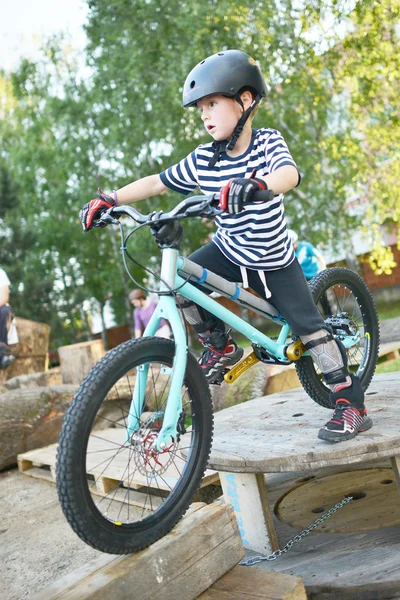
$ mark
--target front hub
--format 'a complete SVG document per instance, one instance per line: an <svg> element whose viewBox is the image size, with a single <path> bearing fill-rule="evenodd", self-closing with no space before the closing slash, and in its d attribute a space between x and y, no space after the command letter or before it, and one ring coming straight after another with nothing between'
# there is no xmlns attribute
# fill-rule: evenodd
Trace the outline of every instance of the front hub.
<svg viewBox="0 0 400 600"><path fill-rule="evenodd" d="M160 451L158 451L156 445L161 426L153 414L146 422L142 423L140 429L133 434L131 438L131 444L134 449L134 456L135 464L139 472L147 477L154 477L164 474L172 463L177 451L177 443L171 440L171 443Z"/></svg>

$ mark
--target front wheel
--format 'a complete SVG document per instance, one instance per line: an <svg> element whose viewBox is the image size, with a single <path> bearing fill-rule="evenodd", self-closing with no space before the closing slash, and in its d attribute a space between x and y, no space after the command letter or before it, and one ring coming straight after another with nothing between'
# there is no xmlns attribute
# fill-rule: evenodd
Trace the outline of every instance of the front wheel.
<svg viewBox="0 0 400 600"><path fill-rule="evenodd" d="M189 507L205 471L211 447L213 426L212 404L208 384L194 357L189 354L182 392L182 410L178 425L179 436L160 452L154 447L158 432L162 427L170 383L175 349L174 341L157 338L144 338L126 342L109 352L90 372L81 385L66 415L60 437L57 458L57 487L61 505L68 522L81 539L98 550L114 554L125 554L142 550L169 532ZM136 376L140 369L148 371L143 408L138 421L139 428L127 436L127 426Z"/></svg>
<svg viewBox="0 0 400 600"><path fill-rule="evenodd" d="M330 268L318 274L310 283L310 289L316 304L326 324L332 328L335 337L350 345L347 351L349 370L360 378L362 387L365 391L371 382L377 363L379 347L379 322L372 294L361 277L354 272L344 268ZM304 356L294 364L301 383L308 395L317 403L327 408L335 408L329 399L329 389L323 381L321 373L310 356Z"/></svg>

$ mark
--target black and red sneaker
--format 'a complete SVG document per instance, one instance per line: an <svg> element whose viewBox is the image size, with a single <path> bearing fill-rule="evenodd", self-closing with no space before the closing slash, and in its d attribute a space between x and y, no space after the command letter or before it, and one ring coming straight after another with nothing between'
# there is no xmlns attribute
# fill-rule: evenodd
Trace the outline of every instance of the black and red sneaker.
<svg viewBox="0 0 400 600"><path fill-rule="evenodd" d="M237 345L232 338L229 337L225 347L223 350L218 350L210 346L205 349L199 360L199 363L207 379L210 384L218 384L222 382L225 369L229 366L232 366L238 362L242 357L244 352L242 348Z"/></svg>
<svg viewBox="0 0 400 600"><path fill-rule="evenodd" d="M338 442L354 438L357 434L372 428L372 422L371 418L367 416L367 412L365 408L360 410L351 405L349 400L342 398L337 400L335 409L332 417L318 433L318 438L327 441L334 442Z"/></svg>

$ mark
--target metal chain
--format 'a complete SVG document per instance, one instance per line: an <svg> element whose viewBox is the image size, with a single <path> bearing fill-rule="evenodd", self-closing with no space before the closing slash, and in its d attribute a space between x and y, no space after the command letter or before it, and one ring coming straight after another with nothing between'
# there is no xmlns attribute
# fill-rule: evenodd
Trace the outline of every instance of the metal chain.
<svg viewBox="0 0 400 600"><path fill-rule="evenodd" d="M333 507L328 510L327 513L318 519L307 528L301 531L300 533L289 540L282 549L278 549L268 556L259 555L240 561L238 565L250 566L263 561L271 561L276 559L290 550L295 543L300 541L307 535L321 524L338 510L350 502L354 498L350 496L344 499Z"/></svg>

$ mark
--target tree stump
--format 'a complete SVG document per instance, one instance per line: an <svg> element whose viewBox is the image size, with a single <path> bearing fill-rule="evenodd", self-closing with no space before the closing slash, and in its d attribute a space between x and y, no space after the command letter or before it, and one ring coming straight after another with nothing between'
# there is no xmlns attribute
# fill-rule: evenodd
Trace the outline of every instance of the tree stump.
<svg viewBox="0 0 400 600"><path fill-rule="evenodd" d="M16 376L45 371L48 369L48 355L50 331L49 325L17 317L15 318L19 342L10 346L13 355L16 356L16 361L4 371L0 371L0 383Z"/></svg>
<svg viewBox="0 0 400 600"><path fill-rule="evenodd" d="M60 366L63 384L80 384L90 370L105 354L104 344L102 340L93 340L91 341L65 346L58 348L60 360Z"/></svg>

